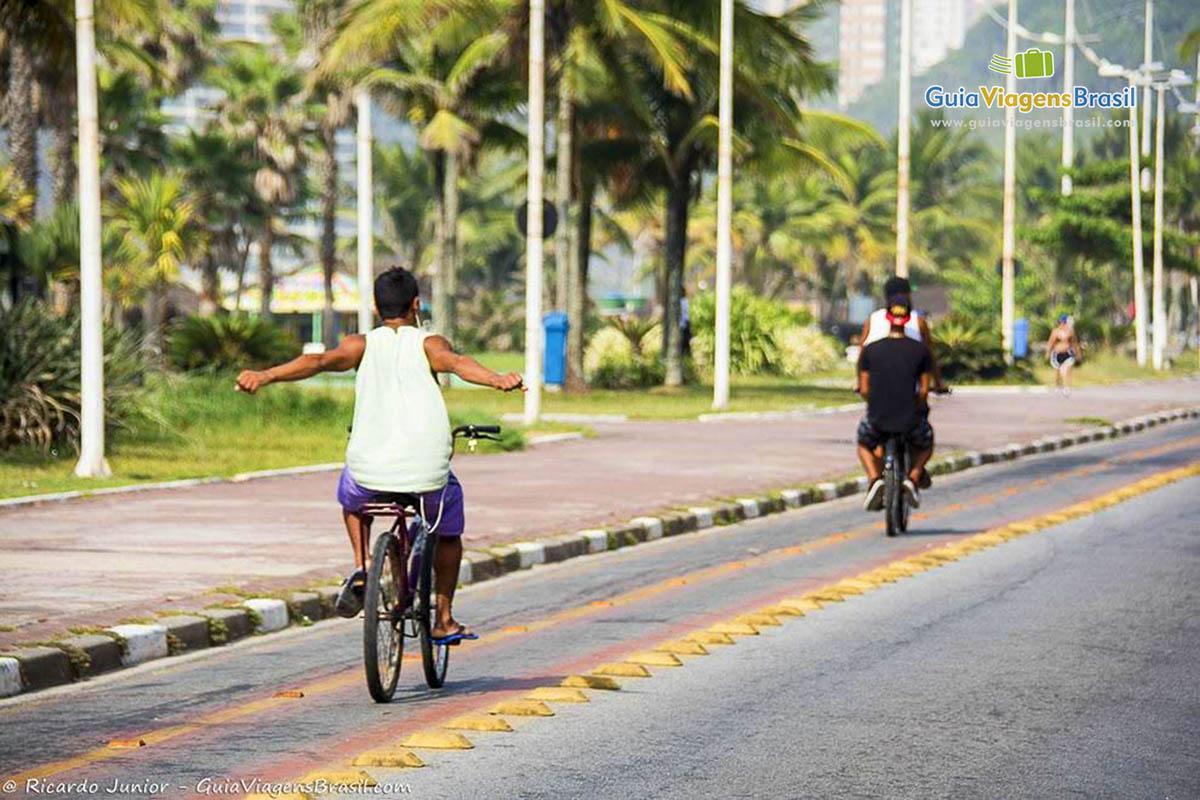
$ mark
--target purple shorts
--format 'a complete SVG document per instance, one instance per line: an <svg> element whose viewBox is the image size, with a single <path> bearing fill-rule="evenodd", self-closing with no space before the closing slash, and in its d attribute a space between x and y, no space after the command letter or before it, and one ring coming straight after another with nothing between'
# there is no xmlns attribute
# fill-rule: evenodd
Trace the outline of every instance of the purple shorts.
<svg viewBox="0 0 1200 800"><path fill-rule="evenodd" d="M423 501L427 524L433 526L436 522L436 533L440 536L461 536L465 529L464 498L462 486L452 471L446 486L441 489L417 494ZM339 478L336 496L339 503L346 511L356 512L366 504L387 496L387 492L381 492L360 487L345 466Z"/></svg>

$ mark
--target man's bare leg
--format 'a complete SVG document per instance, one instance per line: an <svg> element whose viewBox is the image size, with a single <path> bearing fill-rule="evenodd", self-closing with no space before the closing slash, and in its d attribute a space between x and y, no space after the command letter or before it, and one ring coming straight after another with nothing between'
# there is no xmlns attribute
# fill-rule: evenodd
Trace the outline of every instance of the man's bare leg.
<svg viewBox="0 0 1200 800"><path fill-rule="evenodd" d="M361 515L343 509L343 516L349 540L354 554L355 566L361 569L365 569L367 564L366 532Z"/></svg>
<svg viewBox="0 0 1200 800"><path fill-rule="evenodd" d="M436 603L436 622L430 634L436 639L452 634L458 627L458 623L453 619L452 608L453 598L457 584L463 552L461 537L457 536L438 537L434 562Z"/></svg>
<svg viewBox="0 0 1200 800"><path fill-rule="evenodd" d="M875 451L860 444L857 447L857 451L860 461L867 475L868 479L872 482L881 478L882 469L881 462L881 458L876 455Z"/></svg>
<svg viewBox="0 0 1200 800"><path fill-rule="evenodd" d="M912 456L912 463L909 476L914 485L918 484L922 473L926 464L930 460L933 450L930 448L919 451L913 451Z"/></svg>

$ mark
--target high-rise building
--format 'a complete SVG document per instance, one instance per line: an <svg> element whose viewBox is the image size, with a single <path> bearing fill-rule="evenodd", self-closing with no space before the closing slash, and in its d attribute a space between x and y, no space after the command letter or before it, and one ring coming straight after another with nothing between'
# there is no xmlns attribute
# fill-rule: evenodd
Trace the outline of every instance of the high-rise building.
<svg viewBox="0 0 1200 800"><path fill-rule="evenodd" d="M884 76L887 64L888 38L888 0L843 0L840 6L838 30L839 43L838 52L838 106L844 108L859 98L865 89L879 82Z"/></svg>
<svg viewBox="0 0 1200 800"><path fill-rule="evenodd" d="M968 25L968 0L913 0L913 29L912 42L913 74L919 75L944 58L952 51L962 47Z"/></svg>

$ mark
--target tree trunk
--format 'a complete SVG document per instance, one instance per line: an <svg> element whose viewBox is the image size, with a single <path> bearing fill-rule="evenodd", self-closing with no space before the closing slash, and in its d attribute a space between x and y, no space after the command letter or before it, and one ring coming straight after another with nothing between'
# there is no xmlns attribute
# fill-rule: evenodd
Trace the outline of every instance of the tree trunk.
<svg viewBox="0 0 1200 800"><path fill-rule="evenodd" d="M74 85L64 81L59 85L46 86L44 90L48 97L52 93L60 99L48 109L53 136L50 154L52 185L52 197L55 207L72 201L75 197L76 166L75 161L75 121L73 111L76 105Z"/></svg>
<svg viewBox="0 0 1200 800"><path fill-rule="evenodd" d="M567 376L566 389L571 392L582 392L585 388L583 369L583 356L585 345L585 334L588 264L591 252L591 240L595 186L591 177L584 177L581 182L577 214L570 242L570 252L567 309L570 326L568 330Z"/></svg>
<svg viewBox="0 0 1200 800"><path fill-rule="evenodd" d="M336 345L333 279L336 267L336 213L338 197L338 163L336 155L336 131L326 129L322 134L322 196L320 253L323 277L324 301L322 313L322 342L328 350Z"/></svg>
<svg viewBox="0 0 1200 800"><path fill-rule="evenodd" d="M444 333L446 318L445 267L447 244L445 182L446 168L444 154L439 151L431 155L433 166L436 205L435 214L435 231L434 256L431 268L431 282L433 329L439 333Z"/></svg>
<svg viewBox="0 0 1200 800"><path fill-rule="evenodd" d="M19 35L9 40L9 81L7 101L7 118L8 148L16 175L25 191L36 198L38 166L37 159L37 119L33 102L34 70L29 44Z"/></svg>
<svg viewBox="0 0 1200 800"><path fill-rule="evenodd" d="M202 313L206 311L210 313L223 313L219 268L214 251L210 250L205 256L201 266L202 294L206 308L202 305Z"/></svg>
<svg viewBox="0 0 1200 800"><path fill-rule="evenodd" d="M445 211L445 246L443 258L443 291L444 321L442 325L442 334L453 343L456 326L457 277L458 261L458 239L460 196L459 179L461 163L461 155L449 151L446 155L444 195Z"/></svg>
<svg viewBox="0 0 1200 800"><path fill-rule="evenodd" d="M671 179L668 187L664 236L664 251L663 356L665 371L664 386L677 387L683 384L683 365L682 338L679 324L686 252L686 242L689 210L691 173L685 169Z"/></svg>
<svg viewBox="0 0 1200 800"><path fill-rule="evenodd" d="M265 320L270 321L272 317L271 307L274 279L271 253L274 239L273 222L273 217L268 214L259 243L259 269L260 303L259 314Z"/></svg>
<svg viewBox="0 0 1200 800"><path fill-rule="evenodd" d="M166 291L166 284L157 280L148 292L144 306L145 328L145 340L147 348L155 359L161 358L164 350L164 326Z"/></svg>
<svg viewBox="0 0 1200 800"><path fill-rule="evenodd" d="M555 264L556 286L555 308L566 311L571 301L570 277L572 272L571 230L570 222L573 154L574 100L565 62L558 86L557 140L556 149L556 208L558 223L555 235ZM568 312L569 324L574 325L576 320Z"/></svg>

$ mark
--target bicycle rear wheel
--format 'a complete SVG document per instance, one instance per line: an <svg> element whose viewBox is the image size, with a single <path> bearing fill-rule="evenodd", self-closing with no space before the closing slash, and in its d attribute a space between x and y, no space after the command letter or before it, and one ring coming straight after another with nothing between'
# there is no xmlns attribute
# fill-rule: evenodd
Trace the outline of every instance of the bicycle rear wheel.
<svg viewBox="0 0 1200 800"><path fill-rule="evenodd" d="M380 535L375 544L368 576L364 601L364 661L368 689L375 702L386 703L392 699L400 676L403 648L403 616L402 611L406 590L402 546L391 532Z"/></svg>
<svg viewBox="0 0 1200 800"><path fill-rule="evenodd" d="M441 688L444 684L448 666L450 646L434 642L431 632L434 626L435 612L435 603L433 587L434 575L433 565L437 539L427 528L422 527L417 539L416 556L419 560L418 589L414 604L414 614L416 619L427 686L434 689Z"/></svg>
<svg viewBox="0 0 1200 800"><path fill-rule="evenodd" d="M893 537L903 530L901 526L903 495L898 460L899 456L894 438L890 438L886 444L884 472L885 488L885 506L886 533L887 537Z"/></svg>
<svg viewBox="0 0 1200 800"><path fill-rule="evenodd" d="M903 480L909 476L911 454L907 442L897 448L899 457L897 473L900 488L898 528L900 532L907 532L911 511L911 506L908 494L903 488Z"/></svg>

